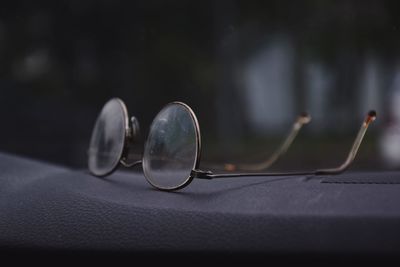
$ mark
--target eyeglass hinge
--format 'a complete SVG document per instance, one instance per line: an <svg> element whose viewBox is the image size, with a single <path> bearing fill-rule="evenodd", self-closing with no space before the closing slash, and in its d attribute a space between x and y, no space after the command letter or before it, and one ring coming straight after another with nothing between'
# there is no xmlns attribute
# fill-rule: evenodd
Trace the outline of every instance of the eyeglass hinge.
<svg viewBox="0 0 400 267"><path fill-rule="evenodd" d="M204 171L196 169L195 169L191 171L191 175L193 178L206 179L212 179L211 175L214 174L210 171Z"/></svg>

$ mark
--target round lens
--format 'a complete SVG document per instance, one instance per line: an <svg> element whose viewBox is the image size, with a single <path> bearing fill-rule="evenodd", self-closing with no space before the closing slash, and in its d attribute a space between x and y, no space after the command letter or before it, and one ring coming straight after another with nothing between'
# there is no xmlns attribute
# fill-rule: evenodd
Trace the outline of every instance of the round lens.
<svg viewBox="0 0 400 267"><path fill-rule="evenodd" d="M119 99L114 98L106 103L97 119L93 130L88 153L88 166L91 173L98 176L103 176L108 174L116 168L119 162L123 152L125 141L125 137L128 117L126 108L123 102Z"/></svg>
<svg viewBox="0 0 400 267"><path fill-rule="evenodd" d="M154 186L159 189L166 190L173 190L181 188L188 184L191 180L190 174L192 170L196 168L198 160L200 136L196 117L189 107L183 103L175 102L168 105L158 113L151 125L149 135L145 144L143 160L143 169L146 179Z"/></svg>

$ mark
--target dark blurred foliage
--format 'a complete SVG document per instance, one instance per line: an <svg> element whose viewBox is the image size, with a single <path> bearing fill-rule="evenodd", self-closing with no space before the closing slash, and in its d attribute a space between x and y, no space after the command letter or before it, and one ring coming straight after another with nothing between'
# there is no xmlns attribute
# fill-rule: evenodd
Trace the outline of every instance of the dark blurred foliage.
<svg viewBox="0 0 400 267"><path fill-rule="evenodd" d="M389 116L389 100L399 62L400 30L399 1L337 1L319 0L297 1L117 1L113 0L93 1L72 0L68 1L2 1L0 11L0 150L74 166L84 166L86 162L86 148L97 113L110 97L118 96L126 102L130 112L140 119L144 137L154 115L168 102L178 100L188 103L196 111L202 130L205 156L213 159L255 157L271 150L290 127L291 119L302 110L313 111L313 103L318 100L314 124L302 134L287 162L301 162L293 165L326 165L323 161L336 163L343 158L367 108L376 108L381 120L366 140L361 158L367 166L377 158L379 130ZM309 61L315 65L320 79L329 79L326 91L321 97L317 85L315 91L310 91ZM274 64L281 61L288 75L283 74L275 79ZM264 124L256 117L258 111L270 119ZM262 85L252 90L253 73ZM366 90L366 84L373 82L379 85ZM267 51L266 62L262 60L263 51ZM263 68L270 72L263 78ZM262 62L250 65L259 58Z"/></svg>

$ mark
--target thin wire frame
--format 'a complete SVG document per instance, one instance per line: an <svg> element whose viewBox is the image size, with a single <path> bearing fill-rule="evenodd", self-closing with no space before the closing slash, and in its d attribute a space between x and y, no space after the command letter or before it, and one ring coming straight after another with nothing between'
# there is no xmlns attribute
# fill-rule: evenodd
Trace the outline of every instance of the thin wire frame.
<svg viewBox="0 0 400 267"><path fill-rule="evenodd" d="M205 171L200 169L201 149L201 138L200 127L196 116L193 110L186 104L182 102L176 101L166 105L162 110L172 105L179 105L185 108L190 115L194 126L196 137L196 155L192 170L185 181L177 186L165 188L161 187L154 183L145 175L147 181L154 187L163 191L173 191L181 189L187 186L192 182L194 178L204 179L227 178L241 177L260 176L287 176L310 175L321 175L338 174L344 172L351 164L355 158L369 125L376 119L376 111L371 111L369 112L363 122L351 149L345 162L338 167L327 169L321 169L313 171L295 172L272 172L274 173L262 172L232 173L222 173L216 174L210 171ZM127 156L128 155L130 142L132 142L134 138L134 129L137 122L135 117L131 117L131 124L130 126L128 111L123 101L118 99L124 111L124 120L126 124L126 131L124 141L124 149L121 155L119 162L122 166L129 167L137 166L142 164L142 160L127 163ZM262 167L268 167L281 155L286 152L286 151L296 136L298 132L304 124L308 123L310 119L308 115L306 116L300 116L295 123L291 132L280 147L271 158L259 164L253 164L255 170L256 169ZM118 166L117 164L107 175L112 173ZM239 165L243 167L247 165Z"/></svg>

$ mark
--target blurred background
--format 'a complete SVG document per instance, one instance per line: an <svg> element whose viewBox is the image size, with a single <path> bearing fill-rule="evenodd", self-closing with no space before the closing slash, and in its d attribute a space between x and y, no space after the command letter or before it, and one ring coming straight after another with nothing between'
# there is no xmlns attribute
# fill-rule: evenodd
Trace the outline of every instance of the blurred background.
<svg viewBox="0 0 400 267"><path fill-rule="evenodd" d="M126 103L130 113L139 119L144 137L154 116L167 103L175 100L184 101L192 107L198 116L203 137L203 161L251 162L267 157L286 135L298 113L308 111L314 119L304 129L288 153L274 168L279 169L311 169L339 164L344 160L363 119L369 109L376 109L379 118L367 134L353 169L379 170L400 168L400 21L398 1L337 1L319 0L297 1L278 0L274 1L161 1L71 0L67 1L2 1L0 11L0 151L21 155L78 168L86 166L86 151L95 119L103 104L111 97L121 97Z"/></svg>

